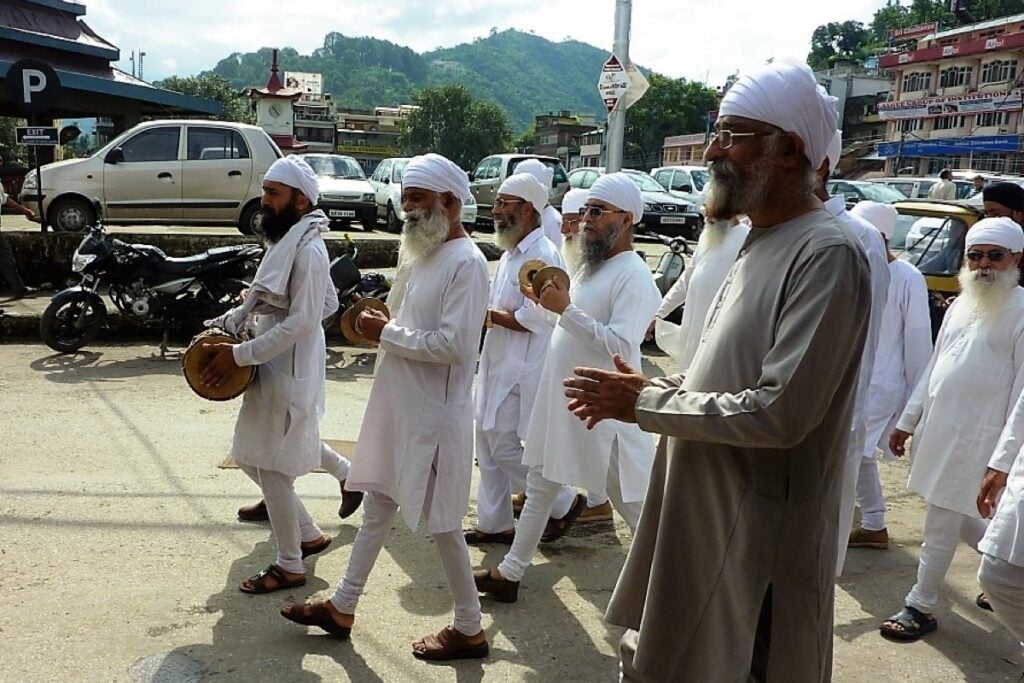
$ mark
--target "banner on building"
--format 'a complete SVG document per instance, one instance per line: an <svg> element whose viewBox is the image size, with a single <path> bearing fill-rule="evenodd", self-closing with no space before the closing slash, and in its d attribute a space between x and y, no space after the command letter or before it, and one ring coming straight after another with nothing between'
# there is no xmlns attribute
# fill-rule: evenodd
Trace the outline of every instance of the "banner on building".
<svg viewBox="0 0 1024 683"><path fill-rule="evenodd" d="M891 45L896 42L917 38L933 33L937 31L937 22L929 22L931 23L920 24L915 26L892 29L888 31L888 43Z"/></svg>
<svg viewBox="0 0 1024 683"><path fill-rule="evenodd" d="M967 154L1001 153L1016 152L1020 149L1020 137L1016 135L996 135L992 136L975 136L963 138L951 138L928 140L914 140L885 142L878 145L878 155L882 157L912 157L953 156Z"/></svg>
<svg viewBox="0 0 1024 683"><path fill-rule="evenodd" d="M1006 111L1020 111L1024 107L1021 90L985 93L974 93L955 96L880 103L878 109L881 120L894 120L928 118Z"/></svg>
<svg viewBox="0 0 1024 683"><path fill-rule="evenodd" d="M296 72L284 71L284 84L286 88L300 90L306 99L317 99L321 97L323 93L322 80L322 74L318 73Z"/></svg>

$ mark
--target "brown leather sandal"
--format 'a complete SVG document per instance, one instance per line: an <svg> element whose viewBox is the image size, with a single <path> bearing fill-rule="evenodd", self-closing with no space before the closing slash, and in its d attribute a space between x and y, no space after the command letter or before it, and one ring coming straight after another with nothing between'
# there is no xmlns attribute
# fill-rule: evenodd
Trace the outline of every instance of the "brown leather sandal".
<svg viewBox="0 0 1024 683"><path fill-rule="evenodd" d="M435 635L428 635L413 644L413 656L419 659L431 661L446 661L485 658L489 653L489 646L486 640L478 644L469 643L469 637L448 626L447 626Z"/></svg>
<svg viewBox="0 0 1024 683"><path fill-rule="evenodd" d="M332 536L323 533L320 539L306 543L300 543L302 558L305 558L311 555L317 554L325 550L332 543Z"/></svg>
<svg viewBox="0 0 1024 683"><path fill-rule="evenodd" d="M302 586L306 584L306 579L305 574L298 579L290 580L286 577L281 569L275 565L271 564L265 569L246 580L251 584L251 588L247 588L244 582L239 585L239 590L246 593L255 594L264 594ZM272 578L276 585L268 586L267 577Z"/></svg>
<svg viewBox="0 0 1024 683"><path fill-rule="evenodd" d="M494 533L483 532L477 529L472 529L464 532L466 543L469 545L492 544L510 545L514 542L515 534L514 529L502 532Z"/></svg>
<svg viewBox="0 0 1024 683"><path fill-rule="evenodd" d="M295 623L306 626L315 626L340 639L346 639L350 637L351 627L341 626L334 621L326 600L314 602L309 602L301 604L291 604L281 608L280 613L283 617Z"/></svg>

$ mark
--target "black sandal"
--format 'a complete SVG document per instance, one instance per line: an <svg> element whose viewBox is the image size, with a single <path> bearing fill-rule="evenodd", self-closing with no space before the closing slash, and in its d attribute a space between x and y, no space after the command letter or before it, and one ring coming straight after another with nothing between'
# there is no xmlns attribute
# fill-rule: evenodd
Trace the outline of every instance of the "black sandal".
<svg viewBox="0 0 1024 683"><path fill-rule="evenodd" d="M992 606L985 593L981 592L976 598L975 602L978 607L985 610L992 612L994 611Z"/></svg>
<svg viewBox="0 0 1024 683"><path fill-rule="evenodd" d="M904 641L916 641L924 635L937 629L937 620L932 616L927 615L919 610L908 605L899 612L883 622L879 628L881 635L894 639ZM893 626L899 626L898 630Z"/></svg>
<svg viewBox="0 0 1024 683"><path fill-rule="evenodd" d="M464 531L464 534L467 545L493 544L510 545L513 543L515 536L515 531L511 530L497 533L487 533L475 529Z"/></svg>
<svg viewBox="0 0 1024 683"><path fill-rule="evenodd" d="M272 564L266 568L247 580L252 584L252 588L246 588L244 583L239 585L239 590L245 593L254 594L264 594L302 586L306 584L306 578L304 574L300 579L290 580L286 577L280 568ZM273 579L276 585L272 587L267 586L267 576Z"/></svg>

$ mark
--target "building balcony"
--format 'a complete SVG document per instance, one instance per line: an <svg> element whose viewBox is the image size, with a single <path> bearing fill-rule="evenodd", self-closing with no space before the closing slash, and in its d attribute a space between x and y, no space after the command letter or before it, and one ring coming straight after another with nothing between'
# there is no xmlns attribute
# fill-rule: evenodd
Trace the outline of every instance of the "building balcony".
<svg viewBox="0 0 1024 683"><path fill-rule="evenodd" d="M879 66L883 69L897 68L910 64L917 64L933 61L975 55L979 55L1002 50L1011 50L1017 48L1024 48L1024 31L997 37L969 40L959 44L943 46L939 45L911 51L885 55L879 59Z"/></svg>

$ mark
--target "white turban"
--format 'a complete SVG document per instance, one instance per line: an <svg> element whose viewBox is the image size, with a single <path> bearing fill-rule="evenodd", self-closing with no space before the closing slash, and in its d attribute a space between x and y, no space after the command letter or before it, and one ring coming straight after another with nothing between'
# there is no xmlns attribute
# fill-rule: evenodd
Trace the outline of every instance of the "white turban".
<svg viewBox="0 0 1024 683"><path fill-rule="evenodd" d="M838 129L829 144L826 153L829 164L829 175L835 172L838 167L842 151L842 131Z"/></svg>
<svg viewBox="0 0 1024 683"><path fill-rule="evenodd" d="M724 97L719 108L719 117L736 116L771 124L787 132L795 133L804 143L804 151L814 170L819 169L826 156L828 145L835 134L838 124L837 99L821 92L812 72L806 64L781 59L742 77L733 84Z"/></svg>
<svg viewBox="0 0 1024 683"><path fill-rule="evenodd" d="M318 203L320 194L318 177L308 163L300 157L292 155L280 158L273 162L264 175L264 180L282 183L303 193L313 206Z"/></svg>
<svg viewBox="0 0 1024 683"><path fill-rule="evenodd" d="M554 169L537 159L530 158L519 163L515 168L515 174L528 174L533 176L545 189L545 191L553 186ZM539 211L543 210L544 206L537 206Z"/></svg>
<svg viewBox="0 0 1024 683"><path fill-rule="evenodd" d="M497 194L506 194L521 198L531 203L539 215L547 204L548 200L547 191L534 176L525 173L521 175L517 173L508 177L497 190Z"/></svg>
<svg viewBox="0 0 1024 683"><path fill-rule="evenodd" d="M977 245L993 245L1002 247L1014 253L1024 252L1024 229L1009 217L994 217L980 220L968 230L966 238L966 247L969 249Z"/></svg>
<svg viewBox="0 0 1024 683"><path fill-rule="evenodd" d="M873 201L863 200L854 205L849 213L866 221L872 225L888 239L892 239L899 214L893 206Z"/></svg>
<svg viewBox="0 0 1024 683"><path fill-rule="evenodd" d="M471 196L468 175L452 161L441 155L434 153L427 154L413 157L406 166L402 178L402 188L412 187L441 193L450 192L462 202L468 201Z"/></svg>
<svg viewBox="0 0 1024 683"><path fill-rule="evenodd" d="M561 212L563 216L567 214L572 215L578 215L578 213L585 203L587 196L587 191L579 188L575 188L570 190L563 196L561 208Z"/></svg>
<svg viewBox="0 0 1024 683"><path fill-rule="evenodd" d="M624 171L603 175L590 187L586 200L595 200L607 202L618 209L631 212L634 225L643 219L644 202L639 187Z"/></svg>

